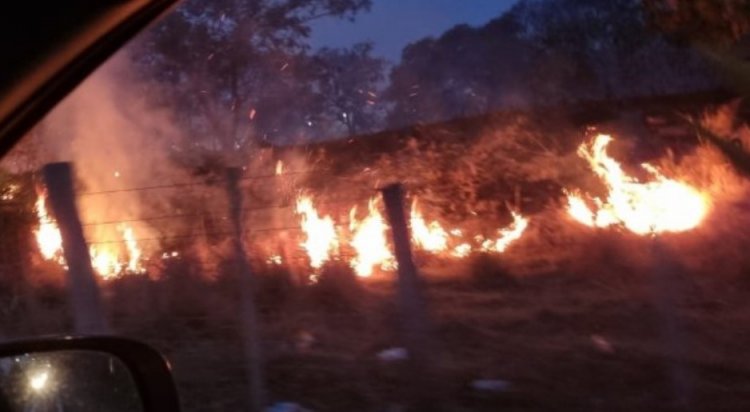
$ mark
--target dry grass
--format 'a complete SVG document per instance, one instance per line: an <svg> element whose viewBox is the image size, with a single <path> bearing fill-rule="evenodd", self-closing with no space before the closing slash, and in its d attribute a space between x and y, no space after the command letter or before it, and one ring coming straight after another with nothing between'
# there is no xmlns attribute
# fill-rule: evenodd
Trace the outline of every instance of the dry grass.
<svg viewBox="0 0 750 412"><path fill-rule="evenodd" d="M750 336L743 325L750 324L750 240L743 229L750 225L747 182L737 176L714 148L701 145L680 158L666 157L657 164L667 177L678 177L705 190L713 199L711 215L700 228L687 234L640 237L615 230L592 230L570 222L561 206L559 189L574 183L584 185L589 174L572 153L582 137L550 139L546 130L530 128L525 119L472 132L470 145L447 138L456 130L432 130L437 135L423 143L407 143L404 148L375 160L366 174L360 167L344 170L333 183L327 174L313 175L304 185L325 188L327 194L347 193L363 199L373 195L372 188L385 181L404 180L418 194L430 215L467 224L467 233L505 226L514 183L528 183L518 202L532 222L523 237L502 256L477 255L462 262L417 256L426 284L434 347L435 395L446 411L581 411L675 411L674 372L679 370L687 384L682 390L693 410L745 411L750 393ZM253 268L257 278L255 299L261 313L263 344L269 388L273 399L296 401L316 411L388 411L405 402L403 365L378 363L375 355L382 349L401 346L393 275L367 280L357 279L348 266L336 261L323 268L316 284L301 282L298 268L254 262ZM158 278L127 277L102 284L108 316L117 332L147 341L163 351L171 361L186 411L240 410L246 392L239 315L240 284L235 268L226 262L208 270L204 262L217 259L206 247L201 258L169 261ZM0 317L6 337L68 331L70 327L60 273L44 268L15 299L3 299ZM482 394L468 388L473 379L501 379L511 382L510 392ZM290 257L279 243L295 245L292 235L265 241L263 250ZM264 219L277 226L288 226L281 213ZM345 215L351 204L323 211L334 216ZM672 325L681 339L675 340L664 332ZM726 130L727 114L712 125ZM324 156L321 168L334 162ZM435 168L435 164L451 164L451 168Z"/></svg>
<svg viewBox="0 0 750 412"><path fill-rule="evenodd" d="M555 272L516 276L505 273L507 263L480 258L472 266L476 277L456 275L433 276L426 267L427 289L437 350L434 361L440 401L448 411L533 410L672 410L671 355L675 350L664 338L664 316L660 309L659 269L680 266L676 259L665 266L663 258L655 259L651 240L610 233L594 234L585 246L588 266L566 267ZM389 405L402 403L404 384L399 366L380 363L374 357L379 350L400 345L393 299L394 287L390 279L359 282L347 271L333 264L316 285L303 287L274 281L259 288L267 293L284 295L284 305L265 305L262 318L269 385L274 399L295 400L318 411L388 410ZM175 266L173 274L154 280L143 277L124 278L103 285L111 319L117 332L148 341L166 353L173 365L186 410L216 411L240 408L244 387L236 285L228 278L209 279L191 275L190 262ZM689 393L693 410L744 410L750 391L744 383L750 375L749 336L740 325L750 322L750 282L740 276L710 276L683 268L682 275L673 279L674 313L682 331L685 357L681 360L689 374ZM44 325L31 326L65 303L63 290L56 290L24 325L28 331L39 332ZM471 380L480 378L508 380L513 389L505 394L480 394L467 387ZM434 262L445 273L469 273L465 266ZM480 270L513 277L513 282L495 282ZM602 350L601 341L607 341L612 350ZM22 332L18 324L12 333Z"/></svg>

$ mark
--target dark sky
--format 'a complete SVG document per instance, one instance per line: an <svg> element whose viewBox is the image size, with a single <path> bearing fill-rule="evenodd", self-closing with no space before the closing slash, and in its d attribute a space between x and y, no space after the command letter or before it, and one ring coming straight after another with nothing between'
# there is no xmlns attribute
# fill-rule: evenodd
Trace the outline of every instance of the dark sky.
<svg viewBox="0 0 750 412"><path fill-rule="evenodd" d="M393 61L399 60L402 48L413 41L429 36L436 36L457 24L466 23L474 26L483 24L501 14L513 5L518 0L374 0L370 12L361 13L353 23L335 19L325 19L314 23L311 43L315 49L323 46L334 47L346 47L358 42L373 41L375 54Z"/></svg>

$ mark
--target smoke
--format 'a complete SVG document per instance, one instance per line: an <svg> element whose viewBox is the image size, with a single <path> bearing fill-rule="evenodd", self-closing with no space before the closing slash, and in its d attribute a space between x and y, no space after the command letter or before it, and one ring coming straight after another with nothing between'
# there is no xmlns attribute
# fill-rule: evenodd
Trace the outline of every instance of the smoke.
<svg viewBox="0 0 750 412"><path fill-rule="evenodd" d="M246 196L246 207L259 209L245 215L247 229L264 229L263 236L247 236L272 254L292 255L288 248L291 233L269 229L293 226L298 222L291 208L298 181L309 167L307 155L292 150L276 156L270 147L252 152L217 153L210 151L204 141L179 128L172 105L159 103L170 100L160 85L139 77L127 53L121 53L100 68L57 107L44 121L40 132L43 136L44 160L72 162L77 175L78 206L88 241L101 253L132 256L125 242L125 229L131 228L144 257L179 248L189 248L208 269L224 252L224 245L229 229L225 217L228 209L222 176L223 167L231 163L244 166L245 177L264 176L260 179L247 179L241 183ZM275 176L278 161L282 163L280 176Z"/></svg>
<svg viewBox="0 0 750 412"><path fill-rule="evenodd" d="M122 248L124 223L132 227L136 238L155 238L158 230L147 222L134 220L170 212L173 190L129 190L135 188L167 185L187 180L186 173L177 168L169 155L181 136L171 118L169 109L156 106L154 97L158 90L156 86L137 78L127 55L121 53L109 61L82 83L78 88L55 108L42 123L41 131L45 160L72 162L76 173L79 210L89 241L100 244L99 248Z"/></svg>

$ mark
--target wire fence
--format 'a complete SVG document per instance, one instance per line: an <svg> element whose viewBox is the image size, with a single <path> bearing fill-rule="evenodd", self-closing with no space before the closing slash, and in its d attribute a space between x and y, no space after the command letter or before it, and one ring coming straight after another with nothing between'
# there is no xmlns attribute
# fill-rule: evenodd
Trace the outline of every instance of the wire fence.
<svg viewBox="0 0 750 412"><path fill-rule="evenodd" d="M229 224L229 208L226 190L229 182L226 178L215 177L201 180L102 190L75 194L81 200L93 196L104 196L125 193L146 193L151 196L150 192L195 188L196 193L201 188L218 191L209 196L214 204L209 210L156 214L148 216L125 216L98 220L84 221L81 225L86 231L89 245L127 245L129 241L141 244L153 252L162 247L180 247L180 241L205 240L212 244L235 235ZM302 187L294 177L325 172L320 170L303 170L272 174L244 176L237 180L241 182L268 180L272 182L277 180L282 193L272 196L275 203L254 205L240 208L245 220L245 229L239 234L252 244L258 239L250 239L253 235L285 232L294 236L303 236L300 216L294 209L299 195L311 195L315 208L321 216L335 219L333 225L337 228L348 228L352 222L348 213L329 213L333 208L343 212L341 205L345 205L347 212L360 205L365 206L374 198L378 199L379 193L376 188L343 176L326 176L347 183L350 193L355 191L360 195L341 198L323 193L312 195L312 189ZM125 236L112 230L98 230L104 227L142 223L148 225L140 229L134 225L135 233L147 234L141 237ZM274 222L283 224L263 227L263 219L256 219L253 213L284 210L284 215L276 215ZM187 192L165 194L165 198L176 199L187 196ZM252 203L251 196L245 194L246 203ZM165 242L161 245L147 244L150 242ZM336 193L343 194L340 185ZM173 225L171 221L177 221L179 226ZM196 209L206 205L198 205ZM420 189L409 185L413 189Z"/></svg>
<svg viewBox="0 0 750 412"><path fill-rule="evenodd" d="M204 180L189 182L177 182L146 186L126 188L110 189L88 192L82 192L77 194L78 197L82 197L115 194L119 193L138 192L156 190L175 189L180 188L200 186L211 186L216 187L228 183L225 178L209 178ZM273 174L244 176L238 179L241 182L276 179L280 180L295 176L301 176L316 173L326 173L326 170L305 170L303 171L296 171L284 172L280 174ZM327 179L347 179L344 177L331 175Z"/></svg>
<svg viewBox="0 0 750 412"><path fill-rule="evenodd" d="M96 226L116 225L124 223L145 222L172 219L203 217L215 217L219 216L224 219L226 212L201 212L199 213L185 213L167 214L163 215L120 219L95 222L86 222L81 225L85 227ZM369 201L371 198L351 198L332 201L320 202L315 203L316 207L325 206L329 206L345 204L356 204ZM256 212L258 211L284 209L294 206L290 204L278 204L274 205L242 208L240 212Z"/></svg>
<svg viewBox="0 0 750 412"><path fill-rule="evenodd" d="M228 221L229 209L223 210L207 210L196 212L159 214L151 216L134 216L96 221L83 222L82 226L86 229L94 229L106 226L118 226L123 224L142 223L154 223L162 221L198 219L210 219L214 223ZM189 188L206 188L224 190L223 185L228 183L226 179L215 178L191 182L183 182L116 189L111 189L79 193L76 197L83 198L94 196L103 196L124 193L136 193L156 191L164 191ZM86 243L90 245L120 244L131 241L140 242L153 242L179 240L198 238L233 236L234 232L230 230L205 230L198 233L159 236L95 240ZM302 189L292 187L286 189L295 195L289 197L288 201L242 208L241 211L247 219L249 214L257 212L289 209L295 207L295 201L291 199L305 193ZM371 197L352 197L323 200L324 196L320 196L314 202L316 209L323 210L343 205L354 205L365 204L377 194L374 189ZM242 181L275 180L290 180L287 178L321 172L306 170L304 171L292 171L276 174L245 176L238 180ZM243 235L260 233L301 231L302 227L298 225L286 225L282 226L253 228L242 231ZM333 223L337 227L349 226L349 221Z"/></svg>

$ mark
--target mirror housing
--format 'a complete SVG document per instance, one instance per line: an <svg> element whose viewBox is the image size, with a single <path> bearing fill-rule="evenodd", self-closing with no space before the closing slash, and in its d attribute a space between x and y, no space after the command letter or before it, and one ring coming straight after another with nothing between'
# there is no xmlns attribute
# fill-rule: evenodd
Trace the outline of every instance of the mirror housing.
<svg viewBox="0 0 750 412"><path fill-rule="evenodd" d="M165 358L155 349L143 343L130 339L106 336L76 337L46 338L24 341L16 341L0 344L0 358L8 358L26 355L40 355L46 353L65 351L92 351L110 355L120 360L130 373L142 403L143 411L148 412L179 412L179 401L169 365Z"/></svg>

